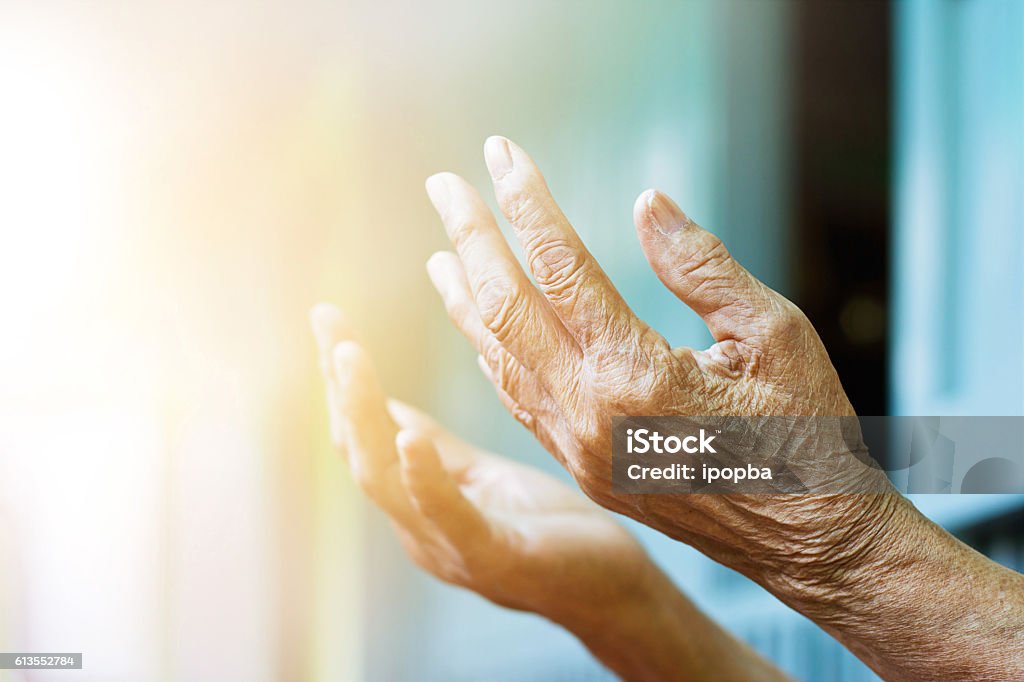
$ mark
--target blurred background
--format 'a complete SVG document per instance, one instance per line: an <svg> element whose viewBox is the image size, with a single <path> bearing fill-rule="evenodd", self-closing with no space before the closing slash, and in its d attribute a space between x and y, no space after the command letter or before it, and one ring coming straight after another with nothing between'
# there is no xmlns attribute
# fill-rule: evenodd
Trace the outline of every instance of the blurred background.
<svg viewBox="0 0 1024 682"><path fill-rule="evenodd" d="M823 337L856 409L863 415L1024 415L1024 4L1013 0L907 0L903 2L540 2L345 0L304 2L8 2L0 9L0 651L85 652L84 671L3 673L0 680L601 680L609 677L573 638L537 617L506 611L417 573L331 451L307 309L319 299L339 303L359 328L391 393L429 409L456 432L482 445L554 472L558 467L500 407L428 283L423 263L447 242L421 187L427 174L450 169L485 187L482 142L488 134L506 134L532 152L569 217L638 313L675 343L706 346L711 336L653 277L635 239L630 213L635 196L651 185L672 194L692 217L720 235L741 263L802 306ZM875 679L850 654L753 584L691 550L634 526L642 541L698 604L798 677L815 680ZM923 511L1002 563L1024 566L1024 501L1018 496L934 495L916 499Z"/></svg>

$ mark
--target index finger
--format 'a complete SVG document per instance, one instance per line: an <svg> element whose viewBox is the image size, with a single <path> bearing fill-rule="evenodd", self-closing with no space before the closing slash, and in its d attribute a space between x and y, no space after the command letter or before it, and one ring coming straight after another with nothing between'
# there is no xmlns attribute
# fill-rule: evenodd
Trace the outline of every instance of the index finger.
<svg viewBox="0 0 1024 682"><path fill-rule="evenodd" d="M572 337L529 281L500 231L493 215L475 189L463 179L451 173L439 173L428 178L426 185L429 197L437 210L448 234L457 251L482 322L496 341L526 366L536 371L548 368L574 370L580 351ZM445 261L435 262L436 272L444 274Z"/></svg>
<svg viewBox="0 0 1024 682"><path fill-rule="evenodd" d="M337 388L335 408L343 425L352 474L359 486L390 516L407 528L415 529L418 522L416 513L401 484L395 439L398 429L387 410L386 397L381 388L368 354L355 342L343 341L334 348L333 357Z"/></svg>

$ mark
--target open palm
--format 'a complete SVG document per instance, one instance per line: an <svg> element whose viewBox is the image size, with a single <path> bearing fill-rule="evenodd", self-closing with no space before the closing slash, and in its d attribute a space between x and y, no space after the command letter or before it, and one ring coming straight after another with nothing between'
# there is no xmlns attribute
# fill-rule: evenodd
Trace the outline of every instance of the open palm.
<svg viewBox="0 0 1024 682"><path fill-rule="evenodd" d="M414 442L401 459L432 459L427 452L431 442L440 457L427 465L443 467L443 472L434 472L452 482L421 489L416 483L415 472L402 473L414 504L430 522L427 536L410 534L398 523L406 551L425 569L447 581L463 585L504 606L540 612L553 617L559 606L574 609L631 596L650 561L633 537L607 513L573 489L544 472L482 450L454 436L421 413L404 405L392 403L390 411L401 428L424 434L425 440Z"/></svg>
<svg viewBox="0 0 1024 682"><path fill-rule="evenodd" d="M604 511L576 491L548 474L475 447L456 437L418 410L384 396L367 353L346 334L340 312L330 306L318 306L313 313L314 326L321 347L330 358L324 364L334 438L348 459L356 481L390 518L405 549L417 564L444 581L466 587L503 606L536 612L557 621L589 618L589 612L631 600L645 585L644 577L657 571L638 543Z"/></svg>

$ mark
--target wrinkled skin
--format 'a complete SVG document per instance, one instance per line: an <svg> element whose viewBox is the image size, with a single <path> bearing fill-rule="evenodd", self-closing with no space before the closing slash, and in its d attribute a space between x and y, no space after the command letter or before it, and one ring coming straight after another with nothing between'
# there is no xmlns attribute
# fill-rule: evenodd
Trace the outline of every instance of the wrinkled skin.
<svg viewBox="0 0 1024 682"><path fill-rule="evenodd" d="M471 446L407 404L385 398L367 353L355 342L338 309L322 303L312 310L312 324L320 347L333 442L348 461L356 482L388 516L407 554L422 568L443 581L471 590L500 605L543 615L575 634L592 653L622 679L642 681L703 680L760 680L779 682L790 678L700 612L653 563L639 544L609 514L567 486L540 471Z"/></svg>
<svg viewBox="0 0 1024 682"><path fill-rule="evenodd" d="M606 508L634 517L765 583L818 578L795 569L833 571L870 539L859 531L861 519L869 528L896 503L887 496L823 497L716 495L628 495L614 493L611 482L611 420L617 415L854 415L823 345L807 319L794 304L753 277L731 257L720 240L694 223L666 196L650 189L637 199L633 217L644 254L663 283L705 321L717 342L707 350L673 347L631 311L557 206L534 162L514 143L494 136L485 144L485 155L500 209L513 227L537 286L522 271L480 195L460 177L446 172L428 178L427 191L458 253L437 253L427 267L454 323L478 349L485 370L506 407L566 467L586 494Z"/></svg>
<svg viewBox="0 0 1024 682"><path fill-rule="evenodd" d="M434 254L427 267L454 323L478 349L485 369L504 404L570 472L585 493L596 501L692 545L714 559L749 576L828 631L887 680L1024 680L1024 577L978 554L923 517L875 471L869 494L817 495L662 494L633 496L614 492L611 482L611 424L613 416L727 416L731 415L852 416L854 412L816 332L796 306L758 281L731 258L721 241L695 224L661 192L645 191L635 203L634 220L643 251L661 281L705 321L717 342L706 351L673 347L632 313L563 215L530 157L505 138L489 138L484 154L500 208L513 227L537 286L518 265L481 198L463 179L446 172L427 179L427 190L458 253ZM967 579L972 587L935 598L935 590ZM827 459L829 451L809 454Z"/></svg>
<svg viewBox="0 0 1024 682"><path fill-rule="evenodd" d="M522 271L478 193L456 175L438 174L426 185L458 252L436 254L427 265L451 317L480 352L482 367L506 406L571 473L585 493L605 507L627 514L744 573L824 628L887 680L1024 680L1024 577L983 557L923 517L882 480L871 495L623 495L611 490L610 418L617 415L854 415L820 340L802 313L731 260L720 241L693 223L664 195L649 191L640 196L633 213L642 247L660 280L704 319L717 342L707 351L671 347L630 311L557 207L536 167L522 150L502 138L490 138L484 151L500 206L515 229L537 286ZM326 363L335 442L344 442L355 478L391 517L409 552L428 570L504 604L548 615L574 632L607 664L627 679L771 679L779 673L714 625L635 553L635 546L606 520L568 502L565 489L453 440L416 413L392 402L389 413L364 352L334 331L320 336L334 362ZM599 611L555 605L556 597L571 602L584 598Z"/></svg>

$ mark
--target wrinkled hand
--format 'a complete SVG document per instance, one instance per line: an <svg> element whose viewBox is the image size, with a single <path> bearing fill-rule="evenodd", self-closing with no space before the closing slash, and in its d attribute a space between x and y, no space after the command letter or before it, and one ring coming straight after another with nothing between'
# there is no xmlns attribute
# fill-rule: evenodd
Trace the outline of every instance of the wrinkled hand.
<svg viewBox="0 0 1024 682"><path fill-rule="evenodd" d="M427 191L458 253L435 253L427 267L453 321L479 351L485 369L507 408L566 466L585 493L604 506L640 520L767 584L817 579L807 569L828 574L861 550L880 520L890 513L891 496L827 498L821 497L714 495L626 495L613 492L611 477L611 424L613 416L672 415L854 415L827 353L810 323L795 305L756 279L732 258L719 239L693 222L664 194L649 189L638 198L632 213L643 251L661 281L706 322L716 341L707 351L672 346L631 311L556 204L536 166L522 149L502 137L487 139L484 154L500 209L513 227L537 286L523 272L480 195L460 177L446 172L428 178Z"/></svg>
<svg viewBox="0 0 1024 682"><path fill-rule="evenodd" d="M474 591L499 605L541 614L568 629L601 661L625 680L787 680L785 675L700 612L652 562L637 542L606 512L555 479L539 471L476 448L455 437L419 411L383 395L368 355L353 341L338 309L321 304L312 311L313 328L320 347L334 443L347 458L357 483L390 518L403 547L419 566L442 580Z"/></svg>
<svg viewBox="0 0 1024 682"><path fill-rule="evenodd" d="M400 402L385 399L368 356L347 334L339 310L322 304L313 310L313 324L322 352L334 440L345 451L356 482L390 518L405 550L419 566L444 581L467 588L503 606L535 612L564 624L590 618L595 609L612 609L643 594L644 581L656 570L639 544L604 511L559 481L537 470L480 450L452 435L427 416Z"/></svg>

